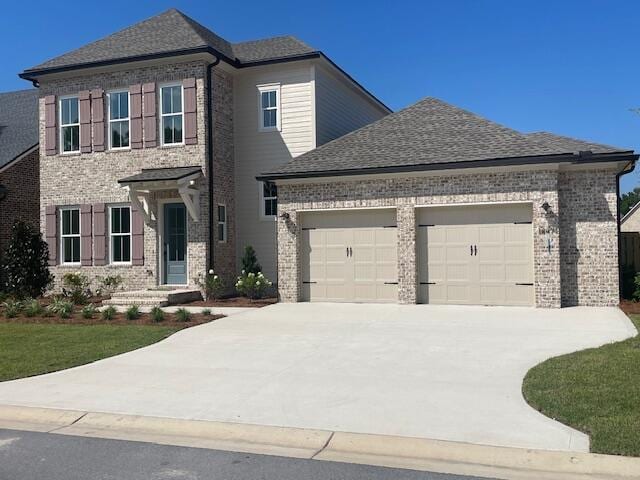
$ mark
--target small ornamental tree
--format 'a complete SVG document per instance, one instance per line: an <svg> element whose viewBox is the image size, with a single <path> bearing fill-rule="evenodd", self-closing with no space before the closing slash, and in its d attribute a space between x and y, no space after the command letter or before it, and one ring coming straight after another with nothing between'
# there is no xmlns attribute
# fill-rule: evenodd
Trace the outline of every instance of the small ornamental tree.
<svg viewBox="0 0 640 480"><path fill-rule="evenodd" d="M8 246L3 256L0 271L0 277L2 281L2 288L8 293L18 298L30 297L35 298L43 295L53 281L53 275L49 272L48 263L48 246L37 229L22 221L18 221L12 226L11 238Z"/></svg>
<svg viewBox="0 0 640 480"><path fill-rule="evenodd" d="M248 244L245 248L244 254L241 260L242 266L242 273L243 275L251 273L256 274L262 271L262 266L258 263L256 253L252 246Z"/></svg>

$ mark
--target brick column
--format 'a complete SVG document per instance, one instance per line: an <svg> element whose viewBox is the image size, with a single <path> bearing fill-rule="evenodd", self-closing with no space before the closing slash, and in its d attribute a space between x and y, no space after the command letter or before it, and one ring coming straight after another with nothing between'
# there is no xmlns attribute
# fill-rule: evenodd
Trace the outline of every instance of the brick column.
<svg viewBox="0 0 640 480"><path fill-rule="evenodd" d="M535 290L535 307L556 308L561 307L561 289L559 215L558 191L557 190L544 192L540 201L533 201L534 264ZM546 201L550 207L548 212L544 211L540 205Z"/></svg>
<svg viewBox="0 0 640 480"><path fill-rule="evenodd" d="M287 209L285 205L281 205L278 209L289 214L289 218L285 219L278 217L277 222L278 226L277 230L278 272L278 291L281 302L289 303L301 301L300 237L297 212Z"/></svg>
<svg viewBox="0 0 640 480"><path fill-rule="evenodd" d="M397 208L398 262L398 298L400 303L405 304L415 304L417 301L417 272L416 249L416 229L415 208L411 205L402 205Z"/></svg>

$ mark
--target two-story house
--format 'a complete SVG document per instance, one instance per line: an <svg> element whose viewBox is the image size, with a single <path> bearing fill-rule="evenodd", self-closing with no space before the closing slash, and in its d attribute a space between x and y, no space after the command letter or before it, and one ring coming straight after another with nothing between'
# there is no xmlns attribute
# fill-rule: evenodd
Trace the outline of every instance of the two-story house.
<svg viewBox="0 0 640 480"><path fill-rule="evenodd" d="M58 281L66 271L81 270L91 278L119 274L125 279L125 288L150 288L165 285L193 285L194 278L212 268L231 284L238 271L239 258L247 244L255 248L266 275L277 280L276 218L278 194L275 184L255 179L261 172L273 170L300 154L389 114L390 110L323 54L291 36L232 44L178 11L173 9L29 69L19 75L39 87L39 109L41 225L49 245L51 269Z"/></svg>

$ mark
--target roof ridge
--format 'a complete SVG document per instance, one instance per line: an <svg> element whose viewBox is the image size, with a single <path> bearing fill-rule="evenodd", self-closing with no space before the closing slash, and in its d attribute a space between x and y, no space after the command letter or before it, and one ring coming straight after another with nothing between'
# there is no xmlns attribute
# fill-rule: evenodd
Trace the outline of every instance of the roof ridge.
<svg viewBox="0 0 640 480"><path fill-rule="evenodd" d="M232 51L230 42L207 27L203 25L194 19L176 8L173 8L168 11L174 10L191 29L202 41L204 45L209 46L210 45L206 38L202 35L202 31L206 32L207 35L211 35L223 42L228 46L230 53ZM219 52L227 55L229 52ZM235 56L233 55L233 60L235 60Z"/></svg>

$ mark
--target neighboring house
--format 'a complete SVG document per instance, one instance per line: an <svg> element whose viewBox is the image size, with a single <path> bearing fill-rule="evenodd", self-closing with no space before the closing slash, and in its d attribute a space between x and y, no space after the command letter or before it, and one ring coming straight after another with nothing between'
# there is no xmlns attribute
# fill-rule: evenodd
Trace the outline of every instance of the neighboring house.
<svg viewBox="0 0 640 480"><path fill-rule="evenodd" d="M147 288L162 285L193 285L193 279L212 268L232 285L245 245L254 245L266 275L276 280L276 214L279 193L274 185L255 180L260 172L276 169L296 156L391 113L388 109L323 54L290 36L232 44L174 9L22 72L20 76L39 86L40 120L41 225L50 246L50 266L58 282L64 272L80 270L92 278L115 274L123 276L125 288Z"/></svg>
<svg viewBox="0 0 640 480"><path fill-rule="evenodd" d="M615 305L619 302L617 176L632 169L639 156L632 151L544 133L522 134L435 99L428 98L302 155L283 166L262 172L258 179L275 182L278 192L278 222L279 290L282 301L339 301L514 305L546 307L581 305Z"/></svg>
<svg viewBox="0 0 640 480"><path fill-rule="evenodd" d="M22 220L35 226L39 225L39 162L38 139L38 91L34 89L12 92L0 93L0 259L8 245L12 225L18 220Z"/></svg>
<svg viewBox="0 0 640 480"><path fill-rule="evenodd" d="M621 239L620 246L621 250L620 255L620 265L626 267L630 267L636 272L640 271L640 203L636 203L624 216L620 222L620 231Z"/></svg>

